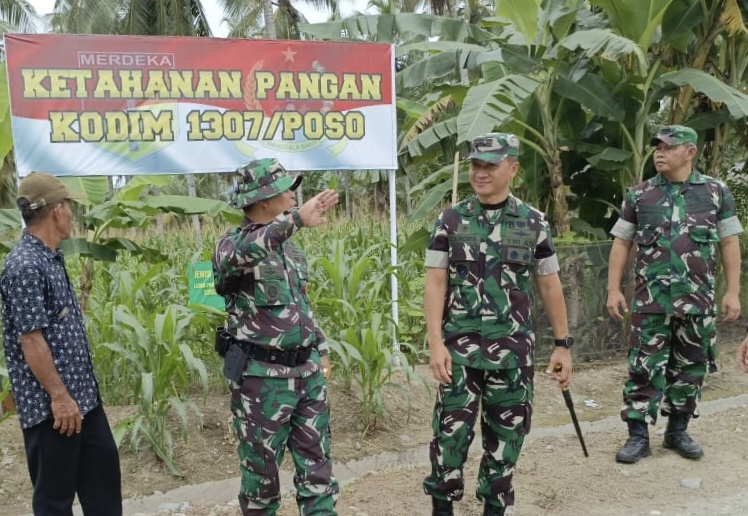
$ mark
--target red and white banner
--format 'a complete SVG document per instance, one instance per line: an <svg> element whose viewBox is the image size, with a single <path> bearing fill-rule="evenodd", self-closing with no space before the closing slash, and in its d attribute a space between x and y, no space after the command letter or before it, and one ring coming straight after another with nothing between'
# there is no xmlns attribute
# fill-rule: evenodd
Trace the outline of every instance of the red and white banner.
<svg viewBox="0 0 748 516"><path fill-rule="evenodd" d="M275 157L289 170L396 169L396 124L392 45L385 44L282 41L207 38L5 34L5 40L15 156L20 177L38 169L62 176L197 173L232 171L252 159Z"/></svg>

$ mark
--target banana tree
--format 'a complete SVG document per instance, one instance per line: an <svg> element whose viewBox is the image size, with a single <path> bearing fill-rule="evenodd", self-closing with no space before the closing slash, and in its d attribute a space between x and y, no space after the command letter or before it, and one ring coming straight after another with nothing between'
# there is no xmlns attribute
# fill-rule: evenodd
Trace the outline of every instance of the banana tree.
<svg viewBox="0 0 748 516"><path fill-rule="evenodd" d="M498 128L512 131L519 135L527 150L522 159L526 187L536 192L529 198L545 208L539 188L550 188L549 203L556 232L563 234L570 226L566 202L572 177L580 191L576 204L598 204L597 210L587 209L589 224L599 225L601 214L609 213L627 187L642 180L647 165L649 130L664 99L677 97L684 87L692 87L725 109L723 115L734 121L745 119L746 95L718 78L698 69L673 70L666 67L652 50L664 19L668 19L668 30L677 30L691 23L692 13L675 0L639 0L593 1L601 12L595 17L580 1L551 0L545 1L503 0L498 10L502 17L488 22L497 24L500 49L477 54L476 60L480 65L480 78L470 88L459 110L456 142L463 142L482 132ZM418 140L429 142L430 135L425 132L408 145L409 150L418 148ZM601 200L588 186L595 183L596 189L614 195ZM576 157L581 159L578 168L564 170ZM439 129L451 129L453 121L445 121ZM715 124L701 117L700 124ZM439 69L444 77L449 71ZM512 24L502 25L507 18Z"/></svg>
<svg viewBox="0 0 748 516"><path fill-rule="evenodd" d="M16 179L15 180L13 156L11 152L12 146L11 118L8 92L7 69L3 65L0 69L0 164L3 164L0 168L0 208L6 208L15 207Z"/></svg>
<svg viewBox="0 0 748 516"><path fill-rule="evenodd" d="M698 2L694 0L680 0L680 11L689 15L675 20L687 22L676 25L666 16L663 22L663 40L679 43L669 57L673 66L704 70L721 78L725 83L738 90L745 91L746 75L748 68L748 32L745 21L748 16L748 2L735 0L721 0L709 2ZM670 103L670 122L679 123L690 118L690 125L700 131L709 131L701 155L701 164L708 175L720 176L738 161L745 159L745 152L729 153L730 143L748 137L745 124L737 123L734 117L729 116L723 104L706 97L691 85L686 85ZM736 158L731 161L725 157L734 153Z"/></svg>
<svg viewBox="0 0 748 516"><path fill-rule="evenodd" d="M117 192L111 200L104 200L108 192L108 180L102 177L68 178L63 179L72 189L84 192L85 196L83 202L89 209L82 218L88 233L87 238L72 238L65 241L63 249L68 253L80 255L83 263L81 277L81 307L85 311L86 301L93 285L94 267L94 260L114 261L120 251L124 251L141 256L151 262L163 261L167 258L157 249L146 246L118 235L108 236L108 230L119 230L147 227L160 213L171 213L181 215L209 215L222 218L233 223L238 223L241 219L241 214L227 205L225 201L174 195L148 195L148 190L153 187L164 186L171 179L167 176L136 176Z"/></svg>

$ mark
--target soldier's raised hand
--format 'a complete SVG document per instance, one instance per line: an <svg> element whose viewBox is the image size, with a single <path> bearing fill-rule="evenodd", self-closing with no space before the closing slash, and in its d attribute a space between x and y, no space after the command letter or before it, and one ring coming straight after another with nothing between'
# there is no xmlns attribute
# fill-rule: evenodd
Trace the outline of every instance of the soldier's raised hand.
<svg viewBox="0 0 748 516"><path fill-rule="evenodd" d="M327 218L323 216L324 213L338 204L339 199L339 195L335 190L327 189L310 199L298 208L298 212L305 227L315 227L327 222Z"/></svg>

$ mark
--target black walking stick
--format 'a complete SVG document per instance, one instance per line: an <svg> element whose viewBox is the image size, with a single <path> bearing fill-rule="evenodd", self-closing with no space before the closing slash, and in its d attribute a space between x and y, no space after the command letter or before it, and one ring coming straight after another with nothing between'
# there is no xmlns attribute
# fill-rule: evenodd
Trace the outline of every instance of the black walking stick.
<svg viewBox="0 0 748 516"><path fill-rule="evenodd" d="M564 399L570 413L571 417L577 436L579 440L585 457L589 456L577 417L574 407L571 394L568 389L563 389L562 392Z"/></svg>
<svg viewBox="0 0 748 516"><path fill-rule="evenodd" d="M571 394L567 387L562 390L562 394L566 405L569 411L576 433L579 440L585 457L589 457L585 442L579 424L577 416L575 411ZM561 366L557 366L554 372L561 372Z"/></svg>

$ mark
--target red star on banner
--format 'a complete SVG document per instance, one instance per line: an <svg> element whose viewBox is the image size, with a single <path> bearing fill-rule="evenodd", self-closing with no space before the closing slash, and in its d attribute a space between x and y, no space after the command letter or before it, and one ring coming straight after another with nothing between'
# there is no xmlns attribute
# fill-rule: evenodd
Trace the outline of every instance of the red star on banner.
<svg viewBox="0 0 748 516"><path fill-rule="evenodd" d="M294 57L297 52L291 50L288 46L286 50L282 52L284 56L284 62L294 62Z"/></svg>

